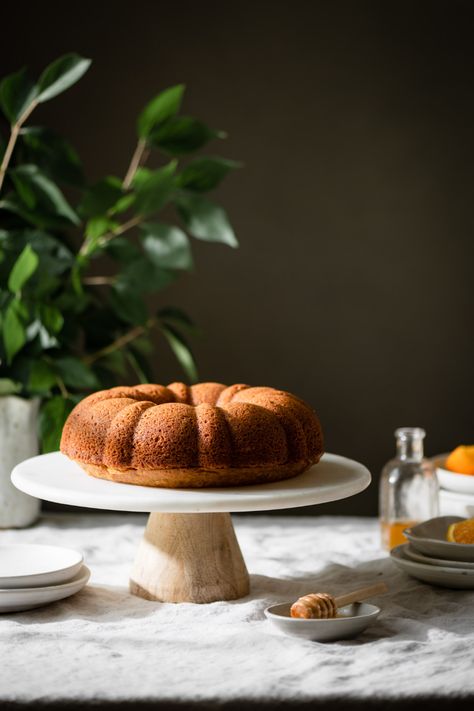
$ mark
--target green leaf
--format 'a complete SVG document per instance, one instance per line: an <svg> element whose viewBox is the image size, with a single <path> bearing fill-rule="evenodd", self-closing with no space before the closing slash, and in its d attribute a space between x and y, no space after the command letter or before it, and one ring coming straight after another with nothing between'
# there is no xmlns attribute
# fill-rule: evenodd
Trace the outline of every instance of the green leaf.
<svg viewBox="0 0 474 711"><path fill-rule="evenodd" d="M113 288L110 292L110 303L115 313L121 320L134 325L144 325L148 318L148 310L141 295L132 289L119 289Z"/></svg>
<svg viewBox="0 0 474 711"><path fill-rule="evenodd" d="M149 356L153 351L153 345L149 338L145 336L143 336L134 339L131 343L129 347L133 348L134 352L138 353L144 356Z"/></svg>
<svg viewBox="0 0 474 711"><path fill-rule="evenodd" d="M100 358L96 363L102 368L104 368L124 378L126 376L127 372L126 364L125 360L125 356L122 350L116 350L111 352L110 352Z"/></svg>
<svg viewBox="0 0 474 711"><path fill-rule="evenodd" d="M59 344L58 340L53 336L45 329L43 325L40 325L38 334L42 351L43 350L48 350L53 348L57 348Z"/></svg>
<svg viewBox="0 0 474 711"><path fill-rule="evenodd" d="M130 263L140 257L140 252L137 246L128 239L124 237L116 237L107 243L106 252L114 259L123 263Z"/></svg>
<svg viewBox="0 0 474 711"><path fill-rule="evenodd" d="M54 181L82 188L84 184L84 175L81 161L77 153L71 144L50 129L39 127L23 127L20 133L24 145L26 149L26 162L35 164Z"/></svg>
<svg viewBox="0 0 474 711"><path fill-rule="evenodd" d="M140 383L145 383L149 382L149 381L137 358L133 352L129 350L126 350L125 355L126 359L130 364L134 372L138 378Z"/></svg>
<svg viewBox="0 0 474 711"><path fill-rule="evenodd" d="M12 300L7 308L3 321L2 327L3 333L3 338L7 361L9 365L18 351L22 348L26 341L26 336L25 329L21 320L20 315L19 302L16 300Z"/></svg>
<svg viewBox="0 0 474 711"><path fill-rule="evenodd" d="M180 334L171 327L162 325L161 329L169 344L174 354L186 375L191 383L197 382L198 378L198 374L195 361L190 349Z"/></svg>
<svg viewBox="0 0 474 711"><path fill-rule="evenodd" d="M131 342L126 350L132 355L136 366L140 369L142 382L154 382L154 374L150 363L149 354L144 354L142 349L136 347L136 341L139 339L136 339ZM153 349L151 342L150 344L151 351ZM129 361L133 368L135 366ZM143 338L142 342L147 339Z"/></svg>
<svg viewBox="0 0 474 711"><path fill-rule="evenodd" d="M164 167L154 171L149 171L146 175L142 172L138 174L138 179L133 183L136 187L136 192L135 209L137 213L145 215L159 211L166 203L170 198L175 186L175 181L174 174L176 167L176 161L172 161Z"/></svg>
<svg viewBox="0 0 474 711"><path fill-rule="evenodd" d="M84 292L81 280L81 273L79 264L75 264L71 271L71 281L72 287L77 297L82 297Z"/></svg>
<svg viewBox="0 0 474 711"><path fill-rule="evenodd" d="M241 164L235 161L217 157L203 157L196 159L189 163L183 171L177 178L178 186L197 192L206 192L215 188L230 171L240 167Z"/></svg>
<svg viewBox="0 0 474 711"><path fill-rule="evenodd" d="M146 254L156 266L164 268L190 270L193 266L193 262L191 249L187 235L177 227L160 223L148 223L143 225L143 245Z"/></svg>
<svg viewBox="0 0 474 711"><path fill-rule="evenodd" d="M127 211L135 202L135 196L132 192L128 194L124 194L116 203L116 204L111 207L109 211L112 215L120 214Z"/></svg>
<svg viewBox="0 0 474 711"><path fill-rule="evenodd" d="M11 292L16 293L20 291L24 285L37 269L39 263L39 259L37 255L29 244L27 244L16 261L10 274L8 282L8 287Z"/></svg>
<svg viewBox="0 0 474 711"><path fill-rule="evenodd" d="M192 152L200 148L213 138L220 137L224 137L224 133L209 128L202 122L192 117L184 116L172 118L151 132L149 139L152 145L171 155L180 155Z"/></svg>
<svg viewBox="0 0 474 711"><path fill-rule="evenodd" d="M18 382L12 380L8 378L0 378L0 396L4 396L17 394L17 393L21 392L22 388L22 384Z"/></svg>
<svg viewBox="0 0 474 711"><path fill-rule="evenodd" d="M109 231L113 227L117 224L112 220L106 216L101 215L97 215L97 216L90 218L87 222L85 230L85 234L90 240L95 241L101 236Z"/></svg>
<svg viewBox="0 0 474 711"><path fill-rule="evenodd" d="M42 452L45 453L58 450L60 442L63 426L68 416L75 404L73 400L64 398L61 396L55 396L43 403L40 411L39 424L40 436L42 448Z"/></svg>
<svg viewBox="0 0 474 711"><path fill-rule="evenodd" d="M41 321L44 326L49 333L56 333L60 332L64 324L64 318L59 309L52 305L40 304L39 310Z"/></svg>
<svg viewBox="0 0 474 711"><path fill-rule="evenodd" d="M38 84L38 93L36 100L41 103L51 99L69 88L79 80L89 68L91 61L76 54L72 53L58 58L45 69L40 78Z"/></svg>
<svg viewBox="0 0 474 711"><path fill-rule="evenodd" d="M139 138L146 138L154 127L177 113L180 108L185 87L183 84L179 84L163 91L150 101L139 116L137 127Z"/></svg>
<svg viewBox="0 0 474 711"><path fill-rule="evenodd" d="M10 191L4 199L0 200L0 210L5 210L21 217L24 221L33 226L42 229L64 229L64 218L47 212L38 206L33 210L27 208L22 200L14 193Z"/></svg>
<svg viewBox="0 0 474 711"><path fill-rule="evenodd" d="M197 333L198 330L191 318L186 313L180 309L175 307L164 307L158 311L157 315L160 321L164 324L176 327L180 330L183 330L189 333Z"/></svg>
<svg viewBox="0 0 474 711"><path fill-rule="evenodd" d="M180 196L177 202L177 209L187 229L193 237L204 241L219 242L226 244L232 247L238 247L238 242L224 209L207 199L199 195L191 194Z"/></svg>
<svg viewBox="0 0 474 711"><path fill-rule="evenodd" d="M27 230L19 230L11 233L12 239L12 244L19 253L24 246L30 244L39 258L40 262L38 271L41 275L42 279L47 275L56 275L61 274L72 266L73 262L73 256L69 249L57 238L43 231L26 229Z"/></svg>
<svg viewBox="0 0 474 711"><path fill-rule="evenodd" d="M18 298L14 298L11 302L19 318L25 323L29 318L29 309L26 303Z"/></svg>
<svg viewBox="0 0 474 711"><path fill-rule="evenodd" d="M17 193L21 201L26 207L29 210L34 211L38 202L37 194L30 182L21 178L16 176L13 170L11 170L10 175L13 179Z"/></svg>
<svg viewBox="0 0 474 711"><path fill-rule="evenodd" d="M27 75L25 67L19 71L4 78L0 84L0 103L4 113L12 125L14 124L22 115L34 99L37 91L36 87L32 81Z"/></svg>
<svg viewBox="0 0 474 711"><path fill-rule="evenodd" d="M97 216L102 216L114 207L123 196L122 186L120 179L114 176L107 176L99 181L94 185L87 189L78 209L79 213L83 216L89 218Z"/></svg>
<svg viewBox="0 0 474 711"><path fill-rule="evenodd" d="M37 394L49 392L57 383L56 375L48 363L42 360L33 361L30 371L28 383L28 388L30 392Z"/></svg>
<svg viewBox="0 0 474 711"><path fill-rule="evenodd" d="M25 164L9 171L22 200L25 204L27 208L31 209L36 206L36 201L47 209L71 222L76 225L79 224L79 218L71 207L58 187L45 174L41 172L37 166L30 164ZM34 204L31 204L33 195Z"/></svg>
<svg viewBox="0 0 474 711"><path fill-rule="evenodd" d="M80 360L72 356L65 356L54 361L53 366L66 385L78 389L93 389L99 387L99 383L94 373Z"/></svg>
<svg viewBox="0 0 474 711"><path fill-rule="evenodd" d="M133 179L133 185L135 189L140 188L150 178L152 174L152 170L148 168L144 167L139 167L137 170Z"/></svg>
<svg viewBox="0 0 474 711"><path fill-rule="evenodd" d="M147 258L142 256L129 263L117 276L114 287L118 291L136 292L138 294L142 292L156 292L166 287L176 279L175 273L157 266Z"/></svg>

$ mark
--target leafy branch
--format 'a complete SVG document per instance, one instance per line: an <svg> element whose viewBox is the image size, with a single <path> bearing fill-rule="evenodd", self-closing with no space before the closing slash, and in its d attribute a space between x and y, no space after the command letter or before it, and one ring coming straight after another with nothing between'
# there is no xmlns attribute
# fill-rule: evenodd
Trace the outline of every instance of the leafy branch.
<svg viewBox="0 0 474 711"><path fill-rule="evenodd" d="M0 135L0 394L42 398L40 430L44 451L57 448L62 423L74 404L92 390L138 379L141 383L153 380L151 332L159 330L190 382L197 380L197 367L188 341L198 333L189 316L173 306L162 306L153 314L147 296L164 290L185 271L193 270L192 239L237 246L237 241L225 210L207 196L240 164L216 155L194 155L212 141L226 136L190 115L181 114L185 88L181 83L156 94L137 117L137 144L123 179L109 175L90 186L85 179L80 159L72 145L51 130L29 123L35 109L75 84L89 68L91 61L71 53L51 63L34 83L24 68L0 81L0 106L10 130L6 141ZM163 221L163 209L175 219ZM65 194L74 196L72 204Z"/></svg>
<svg viewBox="0 0 474 711"><path fill-rule="evenodd" d="M137 326L121 336L114 341L98 351L87 356L82 361L87 365L91 365L98 360L113 352L120 350L140 336L148 329L149 329L156 324L156 319L148 319L146 326Z"/></svg>

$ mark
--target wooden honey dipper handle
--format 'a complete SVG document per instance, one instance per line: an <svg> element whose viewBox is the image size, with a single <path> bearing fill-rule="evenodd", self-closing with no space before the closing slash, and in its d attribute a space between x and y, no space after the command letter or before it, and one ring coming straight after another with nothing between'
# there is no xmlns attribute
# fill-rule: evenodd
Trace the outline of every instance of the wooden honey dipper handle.
<svg viewBox="0 0 474 711"><path fill-rule="evenodd" d="M352 592L339 596L335 598L335 603L337 607L342 607L351 603L358 602L373 596L387 592L388 589L385 583L381 582L381 583L358 589Z"/></svg>
<svg viewBox="0 0 474 711"><path fill-rule="evenodd" d="M348 604L363 600L375 595L385 593L388 589L384 582L362 588L335 598L328 593L312 593L301 597L290 607L290 616L293 617L311 619L325 619L337 616L337 612L338 608Z"/></svg>

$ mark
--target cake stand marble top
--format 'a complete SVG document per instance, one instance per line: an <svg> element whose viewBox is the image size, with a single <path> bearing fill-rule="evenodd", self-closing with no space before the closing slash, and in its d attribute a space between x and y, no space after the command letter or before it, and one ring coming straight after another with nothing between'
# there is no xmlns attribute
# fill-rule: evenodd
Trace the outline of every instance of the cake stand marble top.
<svg viewBox="0 0 474 711"><path fill-rule="evenodd" d="M84 507L120 511L143 512L198 513L258 511L288 508L324 503L349 497L362 491L370 485L371 477L369 471L360 463L337 455L326 453L319 463L295 478L275 483L251 486L200 489L175 489L153 488L112 482L91 477L82 470L80 466L59 452L55 452L28 459L16 466L12 473L12 481L16 487L27 494L53 502Z"/></svg>

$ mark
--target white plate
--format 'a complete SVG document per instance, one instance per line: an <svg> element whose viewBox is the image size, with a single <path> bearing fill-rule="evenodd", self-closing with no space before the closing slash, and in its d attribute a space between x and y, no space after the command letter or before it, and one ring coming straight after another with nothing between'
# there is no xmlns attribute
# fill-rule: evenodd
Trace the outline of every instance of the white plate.
<svg viewBox="0 0 474 711"><path fill-rule="evenodd" d="M82 554L74 550L57 546L33 544L6 544L0 546L0 588L10 588L33 587L53 585L71 580L79 571L83 562Z"/></svg>
<svg viewBox="0 0 474 711"><path fill-rule="evenodd" d="M341 617L326 619L314 619L292 618L290 614L291 602L271 606L265 610L266 617L284 634L308 640L321 642L352 638L361 632L378 617L380 610L377 606L365 603L354 603L337 610Z"/></svg>
<svg viewBox="0 0 474 711"><path fill-rule="evenodd" d="M410 559L420 563L444 567L461 568L474 571L474 562L467 562L452 560L453 561L427 556L417 551L409 544L404 550L404 554Z"/></svg>
<svg viewBox="0 0 474 711"><path fill-rule="evenodd" d="M462 569L451 567L443 567L419 563L409 559L406 556L405 551L408 544L403 544L391 550L390 556L394 563L402 570L413 577L425 582L443 587L458 589L474 589L474 570L470 569Z"/></svg>
<svg viewBox="0 0 474 711"><path fill-rule="evenodd" d="M431 459L435 463L438 480L441 487L450 491L451 491L474 495L474 476L466 474L452 472L444 468L446 459L450 454L443 454Z"/></svg>
<svg viewBox="0 0 474 711"><path fill-rule="evenodd" d="M288 508L323 503L349 497L365 489L371 482L370 473L363 465L344 457L328 453L324 454L320 462L295 478L275 483L252 486L198 489L171 489L147 487L113 482L88 476L80 466L59 452L55 452L27 459L15 467L12 473L12 481L17 488L33 496L51 501L70 505L121 511L192 513L209 512L234 512Z"/></svg>
<svg viewBox="0 0 474 711"><path fill-rule="evenodd" d="M474 562L474 544L464 544L451 542L446 540L447 528L452 524L463 520L463 518L458 516L440 516L423 522L412 527L404 530L404 534L409 541L416 550L425 555L446 560L453 560Z"/></svg>
<svg viewBox="0 0 474 711"><path fill-rule="evenodd" d="M45 605L68 597L80 591L88 582L90 575L90 571L84 564L75 577L69 582L57 585L42 587L7 589L0 589L0 613L4 613L31 609Z"/></svg>

